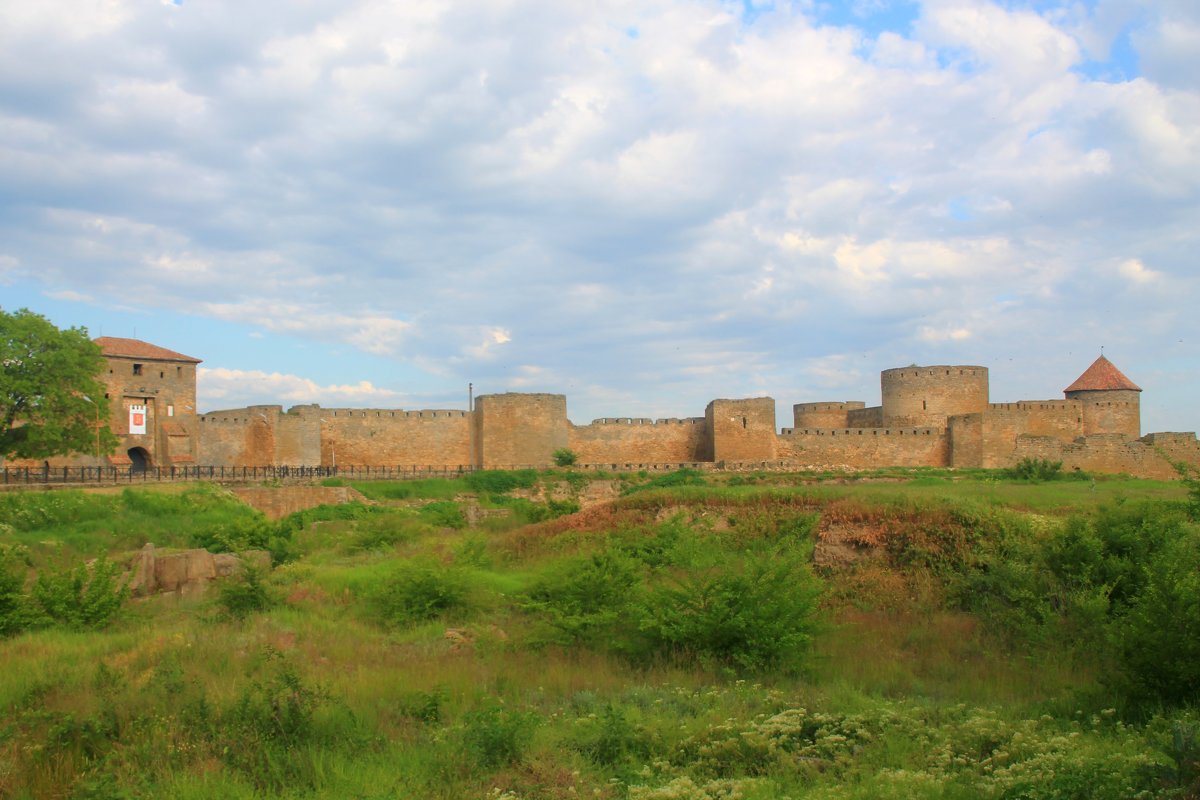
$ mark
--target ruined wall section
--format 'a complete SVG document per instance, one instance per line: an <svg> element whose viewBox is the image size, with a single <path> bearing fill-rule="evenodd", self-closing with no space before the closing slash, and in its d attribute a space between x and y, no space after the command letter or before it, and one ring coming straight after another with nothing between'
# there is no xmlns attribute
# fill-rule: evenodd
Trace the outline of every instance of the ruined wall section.
<svg viewBox="0 0 1200 800"><path fill-rule="evenodd" d="M553 464L553 451L569 446L569 422L567 418L565 395L556 394L506 393L476 397L474 436L475 463L486 468L496 468L518 466L541 466Z"/></svg>
<svg viewBox="0 0 1200 800"><path fill-rule="evenodd" d="M806 467L819 468L837 468L841 467L868 468L887 466L948 466L950 457L950 436L945 429L928 427L915 428L803 429L784 428L778 437L778 458L795 461Z"/></svg>
<svg viewBox="0 0 1200 800"><path fill-rule="evenodd" d="M580 464L631 463L655 464L684 463L703 461L709 447L709 430L705 417L678 419L604 418L583 426L570 425L568 447L577 455Z"/></svg>
<svg viewBox="0 0 1200 800"><path fill-rule="evenodd" d="M472 414L461 410L443 410L325 409L320 412L319 445L319 463L326 466L338 464L372 466L467 466L474 463L471 450Z"/></svg>
<svg viewBox="0 0 1200 800"><path fill-rule="evenodd" d="M793 409L793 428L826 428L831 429L852 427L849 422L849 415L851 411L863 411L866 403L859 401L847 401L843 402L819 402L794 404Z"/></svg>
<svg viewBox="0 0 1200 800"><path fill-rule="evenodd" d="M279 420L283 416L282 407L277 405L266 405L211 412L199 416L199 441L197 461L204 465L245 466L265 466L278 464L276 453L276 436Z"/></svg>
<svg viewBox="0 0 1200 800"><path fill-rule="evenodd" d="M987 408L989 396L988 369L982 366L938 365L934 366L912 366L886 370L881 373L882 411L882 426L889 428L927 427L946 428L950 416L984 412Z"/></svg>
<svg viewBox="0 0 1200 800"><path fill-rule="evenodd" d="M1081 438L1073 442L1064 442L1053 437L1025 436L1018 437L1014 454L1015 462L1025 458L1035 458L1062 462L1064 469L1112 473L1124 473L1148 478L1170 480L1178 477L1171 464L1171 460L1181 461L1200 468L1200 445L1196 441L1195 434L1157 433L1133 440L1122 434L1097 434Z"/></svg>
<svg viewBox="0 0 1200 800"><path fill-rule="evenodd" d="M1002 468L1011 466L1019 460L1015 455L1017 437L1025 435L1051 437L1064 442L1070 442L1083 435L1083 408L1077 400L1033 400L990 404L982 416L982 428L983 446L979 462L973 465L991 468Z"/></svg>
<svg viewBox="0 0 1200 800"><path fill-rule="evenodd" d="M883 420L883 410L881 406L876 406L860 409L852 409L848 411L846 428L880 428L884 427ZM806 426L796 426L801 428Z"/></svg>
<svg viewBox="0 0 1200 800"><path fill-rule="evenodd" d="M710 447L706 449L706 460L719 462L759 461L776 459L777 437L775 425L775 402L772 397L733 400L720 399L710 402L706 409L705 418L710 434Z"/></svg>

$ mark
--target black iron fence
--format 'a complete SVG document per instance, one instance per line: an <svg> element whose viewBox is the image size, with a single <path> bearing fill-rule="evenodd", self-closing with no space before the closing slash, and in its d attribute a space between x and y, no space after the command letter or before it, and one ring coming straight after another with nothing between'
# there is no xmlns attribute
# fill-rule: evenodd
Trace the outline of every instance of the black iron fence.
<svg viewBox="0 0 1200 800"><path fill-rule="evenodd" d="M0 486L18 486L100 484L129 484L182 481L242 482L283 481L305 481L334 477L356 480L406 480L437 477L453 478L484 469L470 465L325 466L283 465L247 466L218 466L179 465L167 467L106 466L98 467L6 467L1 469ZM706 462L644 464L632 463L608 463L576 465L570 469L585 471L669 471L682 468L713 469L716 465ZM550 466L546 464L489 465L488 470L544 469Z"/></svg>

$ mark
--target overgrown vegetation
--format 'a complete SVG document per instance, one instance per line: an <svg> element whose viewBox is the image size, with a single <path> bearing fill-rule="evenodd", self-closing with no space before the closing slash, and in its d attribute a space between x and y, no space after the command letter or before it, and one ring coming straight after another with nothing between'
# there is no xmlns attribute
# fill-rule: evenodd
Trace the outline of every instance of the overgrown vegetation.
<svg viewBox="0 0 1200 800"><path fill-rule="evenodd" d="M760 472L731 476L681 470L657 475L604 475L617 501L579 510L588 473L476 473L477 478L375 486L375 505L326 506L272 524L214 488L102 495L63 492L0 495L0 708L0 797L489 797L497 800L767 798L1200 798L1200 530L1192 517L1196 486L1115 479L1083 483L985 473L888 472L884 483ZM118 560L148 540L162 546L274 544L285 556L270 573L245 570L205 597L125 602Z"/></svg>

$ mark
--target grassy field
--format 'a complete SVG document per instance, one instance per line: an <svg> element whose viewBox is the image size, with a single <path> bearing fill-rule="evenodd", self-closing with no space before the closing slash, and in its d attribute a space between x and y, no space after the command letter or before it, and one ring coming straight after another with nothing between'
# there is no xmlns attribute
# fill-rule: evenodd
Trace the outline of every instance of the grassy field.
<svg viewBox="0 0 1200 800"><path fill-rule="evenodd" d="M374 504L321 507L272 524L216 486L94 494L67 491L0 494L0 797L23 798L596 798L750 800L773 798L1200 798L1200 531L1193 519L1196 497L1184 484L1080 476L1029 483L986 471L888 470L861 475L482 473L464 479L354 484ZM276 567L223 582L200 598L155 597L118 602L119 565L147 541L161 547L271 550ZM603 481L615 500L577 510L591 481ZM468 505L487 510L469 525Z"/></svg>

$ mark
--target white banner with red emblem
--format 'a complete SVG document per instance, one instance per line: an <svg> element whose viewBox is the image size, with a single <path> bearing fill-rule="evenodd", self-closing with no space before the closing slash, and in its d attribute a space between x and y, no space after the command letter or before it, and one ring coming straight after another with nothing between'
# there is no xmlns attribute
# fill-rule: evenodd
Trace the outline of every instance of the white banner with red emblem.
<svg viewBox="0 0 1200 800"><path fill-rule="evenodd" d="M131 404L129 407L129 434L146 434L146 425L147 407L143 404Z"/></svg>

